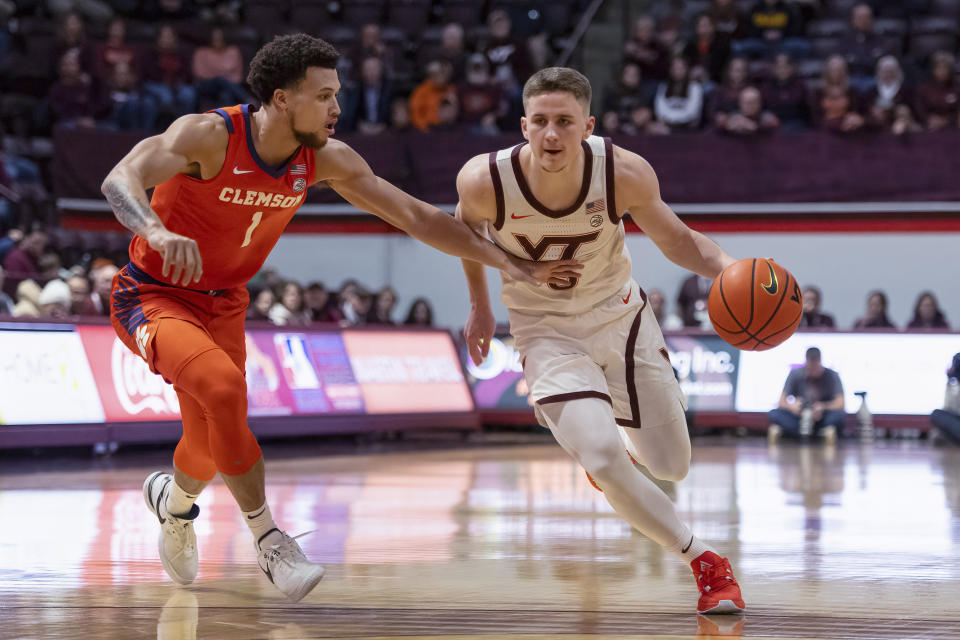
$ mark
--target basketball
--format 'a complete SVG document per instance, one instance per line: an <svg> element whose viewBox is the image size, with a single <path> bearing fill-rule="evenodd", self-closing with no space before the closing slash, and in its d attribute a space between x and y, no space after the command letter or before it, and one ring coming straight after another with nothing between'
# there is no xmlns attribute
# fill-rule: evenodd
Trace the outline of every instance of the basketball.
<svg viewBox="0 0 960 640"><path fill-rule="evenodd" d="M709 292L708 303L709 316L716 331L729 344L742 350L761 351L775 347L790 337L799 325L803 313L801 289L791 273L771 259L759 258L745 258L726 267L714 281Z"/></svg>

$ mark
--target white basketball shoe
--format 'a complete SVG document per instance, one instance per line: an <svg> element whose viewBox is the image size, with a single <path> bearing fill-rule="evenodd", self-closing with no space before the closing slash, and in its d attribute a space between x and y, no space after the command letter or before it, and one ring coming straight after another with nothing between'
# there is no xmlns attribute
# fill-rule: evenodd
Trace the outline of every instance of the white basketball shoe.
<svg viewBox="0 0 960 640"><path fill-rule="evenodd" d="M198 559L196 537L193 527L193 521L199 513L199 507L194 505L189 513L181 516L172 516L167 511L166 500L169 487L173 480L172 475L158 471L147 477L143 485L143 496L148 508L159 520L161 528L158 544L159 554L163 567L172 580L180 584L189 584L195 580L198 570Z"/></svg>
<svg viewBox="0 0 960 640"><path fill-rule="evenodd" d="M294 538L277 529L273 529L261 537L255 544L260 569L271 582L293 602L299 601L311 591L323 577L325 572L324 568L318 564L309 561Z"/></svg>

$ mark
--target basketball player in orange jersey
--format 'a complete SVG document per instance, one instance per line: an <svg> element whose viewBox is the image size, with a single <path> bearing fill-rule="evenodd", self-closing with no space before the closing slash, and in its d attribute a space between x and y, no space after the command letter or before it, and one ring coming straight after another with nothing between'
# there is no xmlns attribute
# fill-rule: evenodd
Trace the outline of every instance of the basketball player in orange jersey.
<svg viewBox="0 0 960 640"><path fill-rule="evenodd" d="M506 270L511 276L532 286L576 269L574 260L541 266L507 254L452 217L413 198L374 175L364 161L348 146L331 138L338 115L337 51L324 41L303 34L280 37L261 49L251 63L248 83L265 106L238 105L178 119L165 133L141 141L107 176L102 188L118 220L135 233L130 248L131 261L114 278L111 306L111 322L124 343L176 388L182 414L183 435L174 453L175 474L156 472L147 478L142 489L148 507L160 521L159 552L164 568L173 580L184 585L195 579L198 567L194 520L200 511L194 503L205 485L219 472L235 498L253 535L260 569L290 600L300 600L322 579L323 568L308 561L296 541L277 528L265 499L263 457L246 419L244 320L248 299L245 283L259 270L312 183L323 181L360 209L369 211L438 249ZM145 190L155 186L151 202Z"/></svg>
<svg viewBox="0 0 960 640"><path fill-rule="evenodd" d="M672 369L662 334L644 292L632 278L630 257L624 243L623 215L626 211L672 262L712 279L733 260L708 238L688 228L662 200L654 170L640 157L592 134L596 120L588 115L592 92L588 79L575 70L557 67L540 70L527 81L523 93L525 113L520 126L527 143L471 159L458 174L459 217L509 252L536 260L556 258L577 259L583 266L580 276L552 278L548 287L532 287L504 271L502 294L539 422L551 430L558 442L586 471L619 515L641 532L691 565L700 591L698 613L735 613L746 607L729 564L684 524L667 496L632 464L618 426L622 427L630 453L658 479L679 481L688 473L691 451L684 413L686 403ZM463 260L472 303L465 334L472 359L479 364L486 355L495 327L483 266L474 261Z"/></svg>

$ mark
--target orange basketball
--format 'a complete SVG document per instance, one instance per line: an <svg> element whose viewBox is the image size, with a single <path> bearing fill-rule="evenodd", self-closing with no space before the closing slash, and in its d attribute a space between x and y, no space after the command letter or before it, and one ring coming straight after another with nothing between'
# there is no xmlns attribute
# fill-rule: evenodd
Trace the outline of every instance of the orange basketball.
<svg viewBox="0 0 960 640"><path fill-rule="evenodd" d="M728 344L743 350L760 351L769 349L783 342L795 332L802 315L802 294L795 278L783 267L770 259L760 258L748 258L739 260L725 268L714 281L709 292L708 305L709 316L716 331Z"/></svg>

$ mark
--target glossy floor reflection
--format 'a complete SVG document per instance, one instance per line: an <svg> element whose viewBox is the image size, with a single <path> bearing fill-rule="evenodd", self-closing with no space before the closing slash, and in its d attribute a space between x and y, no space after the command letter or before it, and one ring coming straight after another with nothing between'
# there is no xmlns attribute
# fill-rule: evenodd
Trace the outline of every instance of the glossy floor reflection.
<svg viewBox="0 0 960 640"><path fill-rule="evenodd" d="M197 530L201 564L198 582L185 589L168 581L156 556L157 526L141 503L140 482L155 465L128 459L122 468L61 470L61 465L0 473L0 638L194 639L313 638L549 638L611 640L618 638L960 638L960 560L960 451L913 443L849 444L832 449L785 444L773 449L755 440L716 442L695 442L693 467L683 483L663 485L698 534L729 555L743 587L749 610L744 618L695 616L696 591L689 569L622 523L564 452L552 444L268 460L268 495L276 520L292 533L316 530L300 540L307 555L325 564L329 574L316 590L298 605L287 604L256 569L252 540L225 486L218 481L202 496Z"/></svg>

